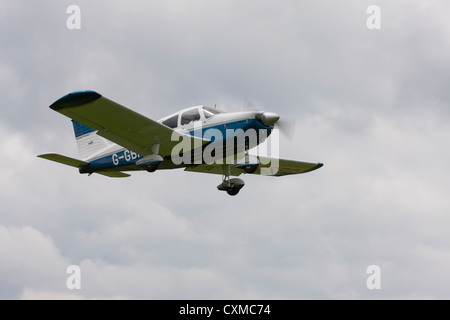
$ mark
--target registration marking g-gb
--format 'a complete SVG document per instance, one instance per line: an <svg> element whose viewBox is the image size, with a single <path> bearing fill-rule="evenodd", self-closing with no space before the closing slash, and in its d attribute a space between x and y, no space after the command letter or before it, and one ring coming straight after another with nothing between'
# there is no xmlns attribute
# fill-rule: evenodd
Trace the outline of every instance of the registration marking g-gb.
<svg viewBox="0 0 450 320"><path fill-rule="evenodd" d="M119 160L121 160L125 159L125 161L129 162L133 160L135 160L140 157L137 153L134 152L127 149L126 149L121 156L117 156L119 155L116 153L112 155L112 161L115 166L119 165Z"/></svg>

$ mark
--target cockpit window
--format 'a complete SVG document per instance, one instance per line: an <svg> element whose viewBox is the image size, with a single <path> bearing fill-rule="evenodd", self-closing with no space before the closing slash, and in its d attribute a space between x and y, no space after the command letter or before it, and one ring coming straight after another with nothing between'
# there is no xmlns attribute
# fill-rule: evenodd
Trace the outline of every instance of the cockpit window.
<svg viewBox="0 0 450 320"><path fill-rule="evenodd" d="M203 110L207 110L212 113L214 114L225 113L224 111L214 108L207 107L203 107Z"/></svg>
<svg viewBox="0 0 450 320"><path fill-rule="evenodd" d="M161 123L171 128L176 128L178 124L177 121L178 123L178 115L175 115L164 121Z"/></svg>
<svg viewBox="0 0 450 320"><path fill-rule="evenodd" d="M215 108L205 107L206 106L202 107L205 118L209 118L217 114L224 113L224 112Z"/></svg>
<svg viewBox="0 0 450 320"><path fill-rule="evenodd" d="M198 109L194 109L186 111L182 114L181 123L181 125L189 124L190 122L200 120L200 115L198 111Z"/></svg>
<svg viewBox="0 0 450 320"><path fill-rule="evenodd" d="M203 111L205 118L209 118L215 115L213 114L215 113L210 112L212 111L207 110L204 108L203 107Z"/></svg>

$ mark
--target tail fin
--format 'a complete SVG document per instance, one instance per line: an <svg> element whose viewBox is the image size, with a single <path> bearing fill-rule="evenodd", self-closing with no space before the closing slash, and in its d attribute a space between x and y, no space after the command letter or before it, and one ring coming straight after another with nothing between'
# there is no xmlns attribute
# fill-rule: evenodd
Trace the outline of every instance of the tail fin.
<svg viewBox="0 0 450 320"><path fill-rule="evenodd" d="M74 120L72 120L75 136L80 157L83 159L87 159L102 150L103 150L109 146L108 141L104 138L96 134L96 131Z"/></svg>

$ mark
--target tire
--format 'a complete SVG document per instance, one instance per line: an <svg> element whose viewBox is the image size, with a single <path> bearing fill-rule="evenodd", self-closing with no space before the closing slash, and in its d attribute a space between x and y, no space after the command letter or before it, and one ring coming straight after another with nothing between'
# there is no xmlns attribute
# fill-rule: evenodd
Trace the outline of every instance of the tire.
<svg viewBox="0 0 450 320"><path fill-rule="evenodd" d="M234 196L238 194L240 190L235 188L229 188L231 189L227 189L227 193L232 196Z"/></svg>
<svg viewBox="0 0 450 320"><path fill-rule="evenodd" d="M242 167L246 174L247 173L253 173L257 170L258 166L259 165L247 165Z"/></svg>
<svg viewBox="0 0 450 320"><path fill-rule="evenodd" d="M158 166L159 165L151 165L146 167L146 171L151 172L155 172L157 170Z"/></svg>

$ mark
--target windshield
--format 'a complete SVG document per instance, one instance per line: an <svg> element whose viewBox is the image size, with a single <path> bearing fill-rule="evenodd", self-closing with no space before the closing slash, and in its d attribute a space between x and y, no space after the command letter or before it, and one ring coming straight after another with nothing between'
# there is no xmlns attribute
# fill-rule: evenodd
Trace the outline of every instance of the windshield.
<svg viewBox="0 0 450 320"><path fill-rule="evenodd" d="M181 119L181 125L185 125L190 123L191 122L200 120L200 115L198 109L191 109L193 110L189 110L183 113Z"/></svg>

